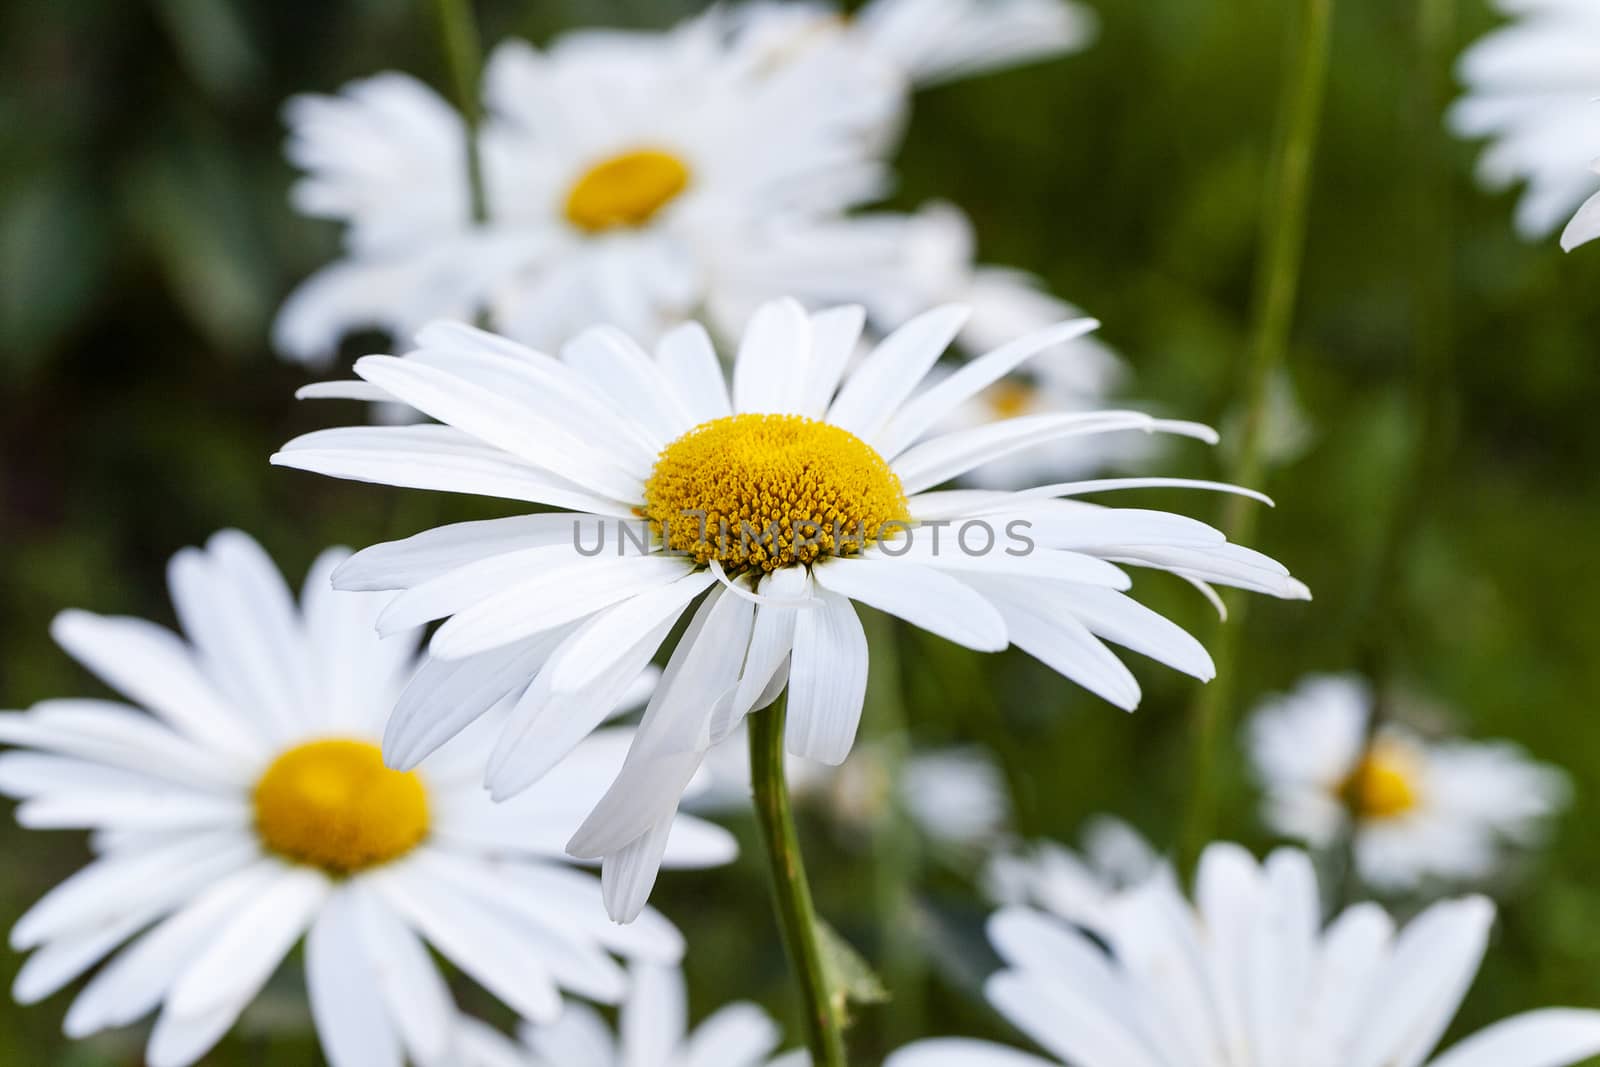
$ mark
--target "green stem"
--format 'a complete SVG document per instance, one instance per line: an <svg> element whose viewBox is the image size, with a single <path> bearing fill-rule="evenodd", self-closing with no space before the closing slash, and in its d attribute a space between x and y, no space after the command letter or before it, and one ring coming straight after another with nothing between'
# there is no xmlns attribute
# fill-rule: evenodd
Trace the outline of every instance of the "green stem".
<svg viewBox="0 0 1600 1067"><path fill-rule="evenodd" d="M479 93L482 69L482 52L480 39L470 0L431 0L452 97L464 120L471 201L471 217L476 223L487 219L487 208L481 160L477 135L483 113Z"/></svg>
<svg viewBox="0 0 1600 1067"><path fill-rule="evenodd" d="M801 856L784 769L786 695L767 710L749 716L750 757L756 814L769 862L775 908L785 948L804 1003L808 1042L814 1067L847 1067L843 1034L842 1005L832 997L818 933L816 915Z"/></svg>
<svg viewBox="0 0 1600 1067"><path fill-rule="evenodd" d="M1263 445L1273 373L1285 362L1291 334L1304 250L1308 202L1329 60L1333 0L1300 0L1298 17L1290 28L1298 43L1281 87L1281 112L1274 145L1256 275L1252 336L1243 382L1244 415L1227 479L1239 485L1256 485L1264 473ZM1190 864L1213 834L1220 805L1222 748L1232 725L1234 693L1231 684L1244 618L1244 601L1231 597L1232 624L1221 629L1215 653L1218 676L1197 698L1192 717L1196 733L1193 790L1183 842L1184 859ZM1235 543L1252 539L1257 513L1243 498L1230 497L1224 508L1221 527Z"/></svg>

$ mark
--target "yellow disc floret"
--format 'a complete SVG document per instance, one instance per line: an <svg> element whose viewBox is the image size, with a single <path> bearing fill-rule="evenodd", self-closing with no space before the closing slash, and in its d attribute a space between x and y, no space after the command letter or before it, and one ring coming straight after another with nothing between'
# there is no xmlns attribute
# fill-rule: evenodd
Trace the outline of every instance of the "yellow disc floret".
<svg viewBox="0 0 1600 1067"><path fill-rule="evenodd" d="M1420 775L1416 757L1406 748L1379 742L1361 761L1340 787L1341 796L1359 817L1367 819L1388 819L1402 816L1416 807L1419 801L1417 781Z"/></svg>
<svg viewBox="0 0 1600 1067"><path fill-rule="evenodd" d="M646 148L629 151L599 162L586 171L571 187L565 203L565 216L575 226L592 234L620 227L636 227L644 225L688 186L691 171L681 159L666 151Z"/></svg>
<svg viewBox="0 0 1600 1067"><path fill-rule="evenodd" d="M811 563L823 556L853 554L879 538L895 536L909 522L909 508L900 480L879 453L848 430L799 415L740 414L705 422L665 447L645 487L644 513L654 532L672 550L688 554L701 564L717 559L730 573Z"/></svg>
<svg viewBox="0 0 1600 1067"><path fill-rule="evenodd" d="M412 850L426 837L430 822L427 792L415 773L391 770L384 765L380 749L369 743L350 740L321 740L300 745L281 754L259 779L254 794L255 827L265 848L294 862L316 866L336 875L347 875L395 860Z"/></svg>

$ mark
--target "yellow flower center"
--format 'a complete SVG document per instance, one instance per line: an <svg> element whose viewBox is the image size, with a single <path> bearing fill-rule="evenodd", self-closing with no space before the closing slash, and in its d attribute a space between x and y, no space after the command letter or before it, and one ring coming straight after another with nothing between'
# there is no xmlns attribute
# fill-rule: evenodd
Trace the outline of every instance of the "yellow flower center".
<svg viewBox="0 0 1600 1067"><path fill-rule="evenodd" d="M569 191L565 205L565 216L575 226L592 234L620 227L636 227L644 225L688 186L691 171L681 159L666 151L646 148L629 151L599 162L583 174Z"/></svg>
<svg viewBox="0 0 1600 1067"><path fill-rule="evenodd" d="M985 394L985 398L992 413L1000 419L1017 417L1027 413L1033 407L1035 396L1034 388L1022 382L1010 380L1002 380L990 388Z"/></svg>
<svg viewBox="0 0 1600 1067"><path fill-rule="evenodd" d="M645 487L642 513L669 549L689 554L702 565L715 558L731 573L811 563L822 556L854 554L881 537L892 537L909 522L909 507L899 478L875 450L847 430L799 415L739 414L701 424L664 448Z"/></svg>
<svg viewBox="0 0 1600 1067"><path fill-rule="evenodd" d="M430 823L428 800L423 784L414 773L394 771L385 766L378 746L354 740L324 740L302 744L283 753L268 767L254 791L255 827L266 849L295 862L319 867L333 874L348 875L395 860L412 850L426 837Z"/></svg>
<svg viewBox="0 0 1600 1067"><path fill-rule="evenodd" d="M1417 785L1418 771L1415 757L1408 751L1398 746L1381 742L1375 745L1340 786L1340 793L1358 817L1368 819L1387 819L1399 817L1414 809L1419 801Z"/></svg>

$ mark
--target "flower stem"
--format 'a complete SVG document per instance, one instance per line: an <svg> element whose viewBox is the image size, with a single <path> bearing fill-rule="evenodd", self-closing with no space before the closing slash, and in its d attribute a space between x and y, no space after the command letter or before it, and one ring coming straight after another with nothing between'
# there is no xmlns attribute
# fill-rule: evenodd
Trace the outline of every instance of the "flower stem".
<svg viewBox="0 0 1600 1067"><path fill-rule="evenodd" d="M1291 334L1305 241L1307 209L1329 59L1333 0L1300 0L1298 17L1289 29L1298 41L1281 86L1281 111L1273 149L1257 267L1251 342L1243 379L1244 415L1227 481L1253 486L1262 480L1267 413L1274 372L1285 362ZM1235 696L1231 683L1244 619L1244 600L1230 597L1231 624L1221 628L1216 645L1217 678L1198 695L1192 716L1195 732L1193 787L1182 843L1187 867L1213 835L1220 805L1222 748L1232 724L1231 710ZM1229 497L1220 526L1233 542L1247 542L1252 538L1257 513L1243 498Z"/></svg>
<svg viewBox="0 0 1600 1067"><path fill-rule="evenodd" d="M450 93L464 121L466 162L468 167L471 201L471 218L477 223L488 217L482 168L477 135L482 115L479 87L483 63L481 43L470 0L432 0L439 41L450 85Z"/></svg>
<svg viewBox="0 0 1600 1067"><path fill-rule="evenodd" d="M844 1006L833 998L824 963L815 912L800 852L784 768L786 693L772 707L749 717L750 758L756 813L769 863L775 909L786 950L804 1002L808 1041L814 1067L846 1067L842 1014Z"/></svg>

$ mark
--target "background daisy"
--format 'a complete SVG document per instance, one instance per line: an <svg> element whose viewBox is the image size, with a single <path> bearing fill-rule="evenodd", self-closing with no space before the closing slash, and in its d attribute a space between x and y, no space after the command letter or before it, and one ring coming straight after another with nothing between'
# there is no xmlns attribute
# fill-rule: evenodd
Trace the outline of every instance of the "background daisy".
<svg viewBox="0 0 1600 1067"><path fill-rule="evenodd" d="M920 1042L889 1057L885 1067L1038 1067L1057 1062L1078 1067L1241 1067L1287 1063L1371 1067L1428 1062L1429 1067L1566 1067L1600 1053L1600 1011L1537 1010L1498 1022L1428 1059L1454 1017L1483 959L1495 910L1481 897L1438 903L1402 927L1376 904L1355 905L1324 926L1313 866L1304 853L1285 850L1260 864L1236 845L1212 845L1201 858L1193 909L1170 880L1156 879L1118 899L1101 943L1053 917L1025 908L1004 909L989 920L989 936L1004 965L984 986L989 1003L1051 1056L1049 1060L985 1042L950 1039Z"/></svg>
<svg viewBox="0 0 1600 1067"><path fill-rule="evenodd" d="M470 1025L464 1035L462 1067L738 1067L803 1067L811 1061L802 1050L772 1058L781 1041L779 1027L758 1006L743 1001L720 1008L691 1031L689 1027L687 993L682 973L675 967L645 964L632 967L630 990L615 1028L584 1003L571 1003L558 1021L548 1025L523 1024L519 1044L483 1024Z"/></svg>
<svg viewBox="0 0 1600 1067"><path fill-rule="evenodd" d="M475 225L469 211L465 125L449 105L414 79L394 73L351 84L338 98L300 97L289 104L290 158L308 172L294 193L301 210L347 222L348 255L310 278L286 303L275 328L281 346L301 359L325 356L350 329L375 325L403 338L434 317L489 313L499 330L532 344L555 347L585 327L607 322L649 339L701 309L728 307L721 290L738 285L736 256L783 227L803 227L877 197L885 187L887 165L873 146L898 120L904 101L901 83L878 65L858 63L841 47L808 48L777 63L756 62L723 13L712 12L662 33L587 31L565 35L542 51L518 40L500 44L487 63L482 88L487 113L480 141L488 218Z"/></svg>
<svg viewBox="0 0 1600 1067"><path fill-rule="evenodd" d="M1323 849L1342 843L1355 816L1354 860L1360 877L1373 886L1391 890L1415 888L1425 880L1472 881L1489 878L1505 865L1507 845L1526 847L1538 841L1550 816L1565 805L1569 790L1564 773L1533 761L1512 744L1427 739L1400 723L1385 722L1368 742L1374 695L1362 679L1345 676L1311 676L1286 695L1270 698L1256 711L1249 727L1249 753L1263 792L1263 818L1274 831Z"/></svg>
<svg viewBox="0 0 1600 1067"><path fill-rule="evenodd" d="M1478 160L1477 174L1482 185L1497 190L1525 182L1515 215L1517 231L1527 239L1544 238L1561 226L1600 185L1590 165L1600 152L1600 9L1585 0L1503 0L1496 6L1514 19L1481 38L1461 55L1457 73L1466 90L1448 114L1452 128L1462 137L1491 141Z"/></svg>
<svg viewBox="0 0 1600 1067"><path fill-rule="evenodd" d="M52 627L59 644L138 707L101 700L55 700L0 718L0 739L20 748L0 756L0 790L22 801L16 815L25 827L94 830L97 858L35 903L11 930L13 948L33 951L12 989L19 1002L40 1001L108 958L66 1012L66 1033L79 1038L158 1012L146 1055L153 1067L178 1067L198 1061L230 1028L293 948L304 939L307 997L324 1053L334 1066L457 1062L455 1008L429 947L523 1016L550 1022L560 1014L562 990L603 1001L621 1000L628 978L612 953L670 964L683 952L682 936L657 913L624 930L606 921L596 879L569 866L560 846L616 768L629 741L624 733L600 732L517 802L495 807L478 787L478 754L469 738L405 773L384 768L378 746L383 722L414 666L415 637L378 638L372 627L386 597L332 592L328 578L347 553L324 552L309 573L301 609L261 547L242 533L226 531L171 561L171 591L186 637L139 619L65 611ZM694 867L725 863L735 855L732 839L715 827L685 817L676 823L663 862Z"/></svg>

